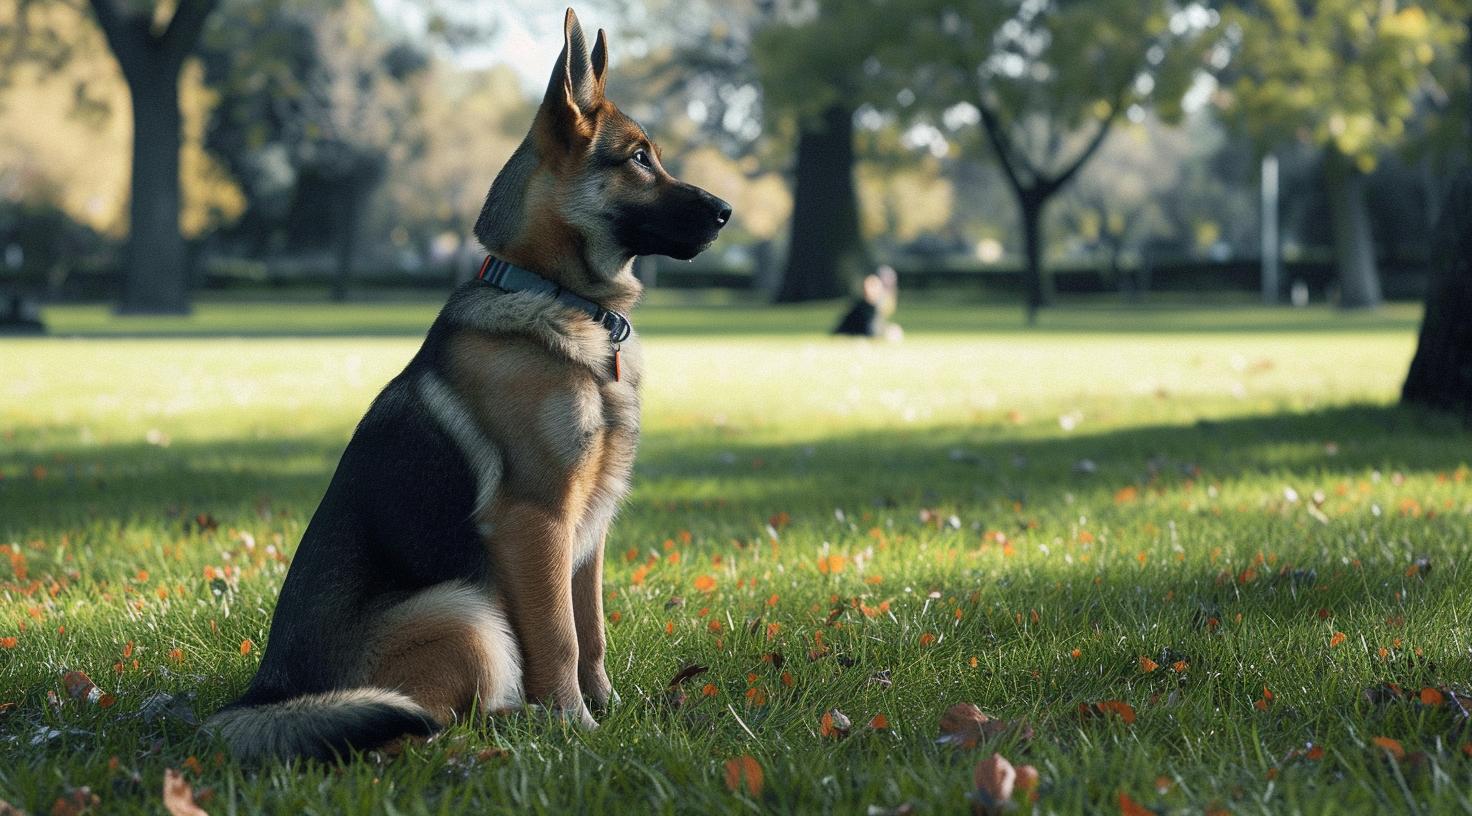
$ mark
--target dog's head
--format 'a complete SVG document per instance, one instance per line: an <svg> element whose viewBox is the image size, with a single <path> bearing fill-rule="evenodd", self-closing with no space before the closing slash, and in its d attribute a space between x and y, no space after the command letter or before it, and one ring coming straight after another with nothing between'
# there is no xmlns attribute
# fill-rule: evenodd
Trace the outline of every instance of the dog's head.
<svg viewBox="0 0 1472 816"><path fill-rule="evenodd" d="M674 178L661 164L659 148L640 127L604 96L608 54L606 34L600 29L590 53L576 15L568 8L564 25L564 44L529 135L494 181L476 227L476 235L490 252L548 275L582 275L593 286L628 274L628 261L638 255L663 255L687 261L709 246L729 219L732 210L726 202L697 187Z"/></svg>

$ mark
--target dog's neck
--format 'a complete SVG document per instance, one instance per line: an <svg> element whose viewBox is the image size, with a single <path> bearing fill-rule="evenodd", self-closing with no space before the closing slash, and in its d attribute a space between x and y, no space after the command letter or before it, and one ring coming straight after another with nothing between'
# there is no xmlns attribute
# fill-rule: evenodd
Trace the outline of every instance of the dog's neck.
<svg viewBox="0 0 1472 816"><path fill-rule="evenodd" d="M509 243L503 246L486 246L491 255L544 277L566 290L614 311L626 312L636 304L642 294L642 285L632 273L632 256L596 257L600 253L590 252L582 240L552 241L541 240ZM565 233L570 238L572 234L569 228Z"/></svg>

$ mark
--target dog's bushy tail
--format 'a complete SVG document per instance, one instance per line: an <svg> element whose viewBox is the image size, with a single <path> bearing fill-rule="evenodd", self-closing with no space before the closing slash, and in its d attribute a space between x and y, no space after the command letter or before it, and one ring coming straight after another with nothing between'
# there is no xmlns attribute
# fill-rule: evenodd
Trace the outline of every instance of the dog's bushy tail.
<svg viewBox="0 0 1472 816"><path fill-rule="evenodd" d="M392 690L369 687L298 696L277 702L257 705L237 704L223 709L207 722L205 728L225 742L234 756L245 763L271 759L289 760L298 757L330 761L348 756L352 749L368 750L402 736L428 737L442 728L427 711L404 694Z"/></svg>

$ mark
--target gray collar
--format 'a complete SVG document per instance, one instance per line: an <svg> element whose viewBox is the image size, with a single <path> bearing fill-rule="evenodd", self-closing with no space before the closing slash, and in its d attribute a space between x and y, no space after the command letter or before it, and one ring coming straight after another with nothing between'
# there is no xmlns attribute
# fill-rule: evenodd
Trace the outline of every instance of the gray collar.
<svg viewBox="0 0 1472 816"><path fill-rule="evenodd" d="M476 279L507 292L525 291L548 295L560 303L583 312L607 331L612 343L618 344L628 339L633 329L627 315L605 308L595 302L582 297L531 271L514 265L493 256L487 256L480 269Z"/></svg>

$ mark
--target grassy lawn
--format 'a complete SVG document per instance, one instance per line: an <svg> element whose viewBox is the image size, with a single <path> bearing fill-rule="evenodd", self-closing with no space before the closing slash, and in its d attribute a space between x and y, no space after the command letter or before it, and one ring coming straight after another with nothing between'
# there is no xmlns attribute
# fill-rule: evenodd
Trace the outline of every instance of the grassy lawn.
<svg viewBox="0 0 1472 816"><path fill-rule="evenodd" d="M660 297L635 316L648 350L645 431L633 497L611 533L607 584L611 676L624 701L589 734L528 714L457 727L432 743L338 767L235 768L180 713L208 714L242 690L258 662L286 564L357 419L379 387L409 359L436 305L214 304L187 319L121 321L96 308L53 309L46 317L63 337L0 341L0 701L0 798L39 814L86 785L104 813L159 813L163 769L179 767L216 813L861 812L911 803L919 813L966 813L974 764L995 750L1040 770L1040 813L1120 812L1120 794L1161 813L1472 813L1472 727L1432 693L1472 692L1472 435L1447 419L1392 407L1414 346L1415 309L1348 317L1324 311L1074 308L1046 314L1038 330L1022 330L1016 308L907 302L905 343L881 345L824 338L834 307L765 310ZM960 701L1018 725L974 750L935 743L941 714ZM81 669L116 700L106 707L69 698L61 675ZM748 755L764 770L761 790L728 790L725 762ZM854 722L846 739L824 734L819 718L836 707ZM689 662L707 666L673 703L667 684Z"/></svg>

